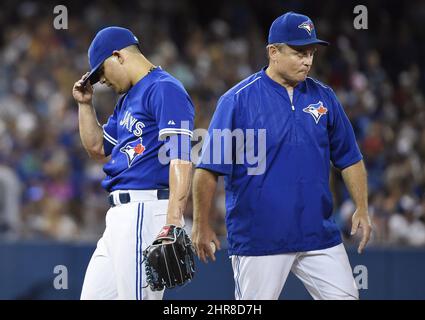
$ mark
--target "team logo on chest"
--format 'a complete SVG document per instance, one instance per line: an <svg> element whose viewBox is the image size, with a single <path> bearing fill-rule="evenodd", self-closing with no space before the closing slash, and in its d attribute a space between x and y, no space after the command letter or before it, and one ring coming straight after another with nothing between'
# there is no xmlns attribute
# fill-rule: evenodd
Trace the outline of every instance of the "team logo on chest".
<svg viewBox="0 0 425 320"><path fill-rule="evenodd" d="M322 116L326 115L328 113L328 109L325 107L324 107L322 102L320 101L316 102L318 103L308 105L307 107L303 109L304 112L310 114L314 119L317 125Z"/></svg>
<svg viewBox="0 0 425 320"><path fill-rule="evenodd" d="M123 153L126 154L128 162L128 166L130 167L137 158L143 154L145 150L145 146L142 143L142 138L140 137L135 140L128 143L123 147L119 150Z"/></svg>

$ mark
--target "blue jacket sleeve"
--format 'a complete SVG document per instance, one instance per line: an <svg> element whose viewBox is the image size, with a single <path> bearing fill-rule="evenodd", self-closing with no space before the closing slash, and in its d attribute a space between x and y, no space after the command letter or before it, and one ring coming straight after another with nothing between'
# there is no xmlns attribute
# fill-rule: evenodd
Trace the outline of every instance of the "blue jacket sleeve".
<svg viewBox="0 0 425 320"><path fill-rule="evenodd" d="M334 166L341 170L354 164L361 160L363 158L358 146L354 132L351 124L341 104L333 91L332 92L332 112L330 120L329 136L330 144L330 154L331 160Z"/></svg>
<svg viewBox="0 0 425 320"><path fill-rule="evenodd" d="M231 97L221 97L218 103L209 127L207 136L204 139L202 150L201 157L196 167L216 172L220 175L229 175L232 173L233 163L233 154L231 133L234 128L235 100Z"/></svg>

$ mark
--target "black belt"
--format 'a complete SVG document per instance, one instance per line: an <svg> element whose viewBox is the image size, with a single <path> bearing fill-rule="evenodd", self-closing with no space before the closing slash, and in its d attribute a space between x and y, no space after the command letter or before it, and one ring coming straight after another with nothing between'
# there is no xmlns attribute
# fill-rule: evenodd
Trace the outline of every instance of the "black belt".
<svg viewBox="0 0 425 320"><path fill-rule="evenodd" d="M113 195L111 193L108 197L108 201L112 208L119 204L125 204L131 202L131 197L129 192L120 192L119 195L119 203L115 202L114 199ZM165 200L169 199L169 189L160 189L158 190L157 191L157 199L160 200Z"/></svg>

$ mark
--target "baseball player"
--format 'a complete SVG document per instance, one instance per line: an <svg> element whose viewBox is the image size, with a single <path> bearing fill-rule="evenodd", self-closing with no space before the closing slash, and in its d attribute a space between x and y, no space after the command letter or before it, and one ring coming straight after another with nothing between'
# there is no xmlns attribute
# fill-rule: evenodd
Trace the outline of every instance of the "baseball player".
<svg viewBox="0 0 425 320"><path fill-rule="evenodd" d="M163 70L149 62L140 51L138 40L130 30L119 27L108 27L98 32L91 44L88 53L91 71L76 82L73 88L73 95L79 106L79 125L81 139L84 147L92 158L103 161L106 176L101 185L110 193L108 199L111 206L106 215L106 228L88 265L80 299L162 299L163 291L152 291L147 286L142 252L153 242L164 226L184 226L183 214L190 188L192 169L190 158L190 139L193 130L194 108L190 98L180 82ZM98 122L92 102L93 90L92 85L99 81L112 88L121 95L112 114L105 125L101 126ZM162 158L171 160L168 164L158 158L161 150L165 150Z"/></svg>
<svg viewBox="0 0 425 320"><path fill-rule="evenodd" d="M366 171L351 125L333 90L320 82L307 76L312 64L317 45L329 45L324 41L317 39L315 28L310 18L304 15L289 12L277 18L270 27L267 47L269 62L268 66L239 83L220 98L209 128L209 138L204 141L203 154L194 175L193 191L194 203L194 219L192 239L198 255L205 263L209 257L215 261L214 248L221 246L207 219L218 176L225 176L227 236L234 274L236 299L278 299L290 270L300 279L314 299L358 299L358 293L349 262L338 228L332 216L332 197L329 186L330 163L342 171L342 175L357 208L352 218L352 235L360 227L364 234L358 250L362 251L369 239L371 228L368 212ZM231 158L224 153L217 155L223 148L223 135L216 140L218 130L253 129L258 139L260 130L266 131L265 140L257 139L253 147L256 154L264 148L266 154L257 154L265 163L265 172L260 174L249 174L254 165L246 161L226 163L225 159L245 159L236 152L249 146L232 145L233 154ZM259 144L266 144L261 149Z"/></svg>

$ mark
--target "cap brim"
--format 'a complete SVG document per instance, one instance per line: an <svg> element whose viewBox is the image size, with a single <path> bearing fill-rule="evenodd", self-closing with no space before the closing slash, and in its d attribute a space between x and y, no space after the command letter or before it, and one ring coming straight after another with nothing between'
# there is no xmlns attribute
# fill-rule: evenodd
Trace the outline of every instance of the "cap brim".
<svg viewBox="0 0 425 320"><path fill-rule="evenodd" d="M315 44L326 46L330 45L329 44L329 42L317 39L305 39L301 40L297 40L285 42L285 44L293 46L303 46Z"/></svg>
<svg viewBox="0 0 425 320"><path fill-rule="evenodd" d="M88 76L84 79L83 84L84 87L87 83L89 81L92 86L100 80L99 74L98 73L99 69L103 63L103 61L102 61L91 70Z"/></svg>

